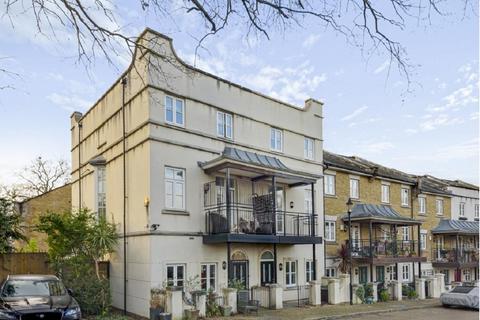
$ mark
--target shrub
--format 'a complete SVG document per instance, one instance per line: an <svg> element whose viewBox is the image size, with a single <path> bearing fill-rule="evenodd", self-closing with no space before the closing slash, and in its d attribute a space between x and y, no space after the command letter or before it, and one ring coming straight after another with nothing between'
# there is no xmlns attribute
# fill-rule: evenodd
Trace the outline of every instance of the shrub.
<svg viewBox="0 0 480 320"><path fill-rule="evenodd" d="M365 291L364 286L359 286L356 291L356 293L355 291L357 297L362 301L363 304L365 300Z"/></svg>
<svg viewBox="0 0 480 320"><path fill-rule="evenodd" d="M206 306L206 313L207 317L211 317L220 316L221 314L220 306L217 304L216 299L216 294L211 290L210 289L207 295Z"/></svg>
<svg viewBox="0 0 480 320"><path fill-rule="evenodd" d="M388 301L390 298L390 297L389 293L387 289L381 289L379 293L379 301L384 302Z"/></svg>
<svg viewBox="0 0 480 320"><path fill-rule="evenodd" d="M366 284L364 285L365 297L373 297L373 285L371 284Z"/></svg>
<svg viewBox="0 0 480 320"><path fill-rule="evenodd" d="M418 296L415 290L414 289L410 289L408 292L407 297L410 299L416 299Z"/></svg>

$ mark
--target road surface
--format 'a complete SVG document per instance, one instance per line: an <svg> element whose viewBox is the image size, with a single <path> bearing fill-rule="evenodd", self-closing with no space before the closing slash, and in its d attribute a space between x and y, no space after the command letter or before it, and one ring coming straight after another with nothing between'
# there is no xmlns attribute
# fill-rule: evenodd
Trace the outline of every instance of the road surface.
<svg viewBox="0 0 480 320"><path fill-rule="evenodd" d="M386 320L384 319L393 320L424 320L428 319L439 320L479 320L479 313L478 311L462 309L438 307L434 307L432 308L418 309L377 314L369 314L360 316L352 317L352 319L359 320L359 319L366 320Z"/></svg>

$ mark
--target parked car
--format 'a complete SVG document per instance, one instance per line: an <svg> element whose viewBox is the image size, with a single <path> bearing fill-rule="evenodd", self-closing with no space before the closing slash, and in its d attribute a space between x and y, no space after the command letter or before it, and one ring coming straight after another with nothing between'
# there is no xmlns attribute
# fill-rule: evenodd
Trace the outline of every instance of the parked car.
<svg viewBox="0 0 480 320"><path fill-rule="evenodd" d="M479 310L479 287L473 286L457 286L449 291L444 293L440 295L440 300L443 306L452 306L472 308Z"/></svg>
<svg viewBox="0 0 480 320"><path fill-rule="evenodd" d="M79 305L72 295L71 290L67 290L58 277L50 275L9 275L5 281L0 285L0 320L76 320L81 319L81 310Z"/></svg>

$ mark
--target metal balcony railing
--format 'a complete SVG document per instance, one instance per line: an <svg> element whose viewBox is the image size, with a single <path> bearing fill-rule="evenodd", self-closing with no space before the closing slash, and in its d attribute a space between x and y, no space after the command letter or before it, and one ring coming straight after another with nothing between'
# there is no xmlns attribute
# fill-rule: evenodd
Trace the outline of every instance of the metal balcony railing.
<svg viewBox="0 0 480 320"><path fill-rule="evenodd" d="M352 257L356 257L361 258L385 256L386 257L401 257L418 256L418 241L414 240L394 240L372 239L371 244L369 239L361 239L357 240L352 240ZM348 239L346 243L348 249Z"/></svg>
<svg viewBox="0 0 480 320"><path fill-rule="evenodd" d="M270 235L293 236L315 236L312 232L312 215L309 213L280 210L256 210L252 204L246 204L233 203L228 206L225 204L214 206L205 207L205 221L207 234L235 233L240 234L257 234Z"/></svg>
<svg viewBox="0 0 480 320"><path fill-rule="evenodd" d="M474 247L465 247L457 249L453 247L446 247L436 247L432 248L432 262L441 263L460 263L479 262L479 250Z"/></svg>

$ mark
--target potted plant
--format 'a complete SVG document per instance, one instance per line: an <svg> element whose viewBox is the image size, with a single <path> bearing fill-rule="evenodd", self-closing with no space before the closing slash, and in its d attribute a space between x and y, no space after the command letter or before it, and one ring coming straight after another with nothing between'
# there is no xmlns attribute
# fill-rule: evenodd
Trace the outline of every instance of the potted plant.
<svg viewBox="0 0 480 320"><path fill-rule="evenodd" d="M153 287L155 288L151 288L150 309L150 319L152 320L157 319L159 314L163 313L165 310L166 294L165 289L158 287Z"/></svg>
<svg viewBox="0 0 480 320"><path fill-rule="evenodd" d="M374 303L373 302L373 285L371 284L366 284L365 286L364 284L364 289L365 303L370 304Z"/></svg>

